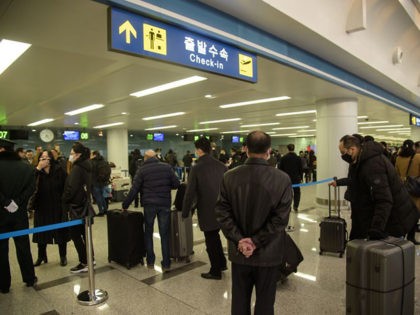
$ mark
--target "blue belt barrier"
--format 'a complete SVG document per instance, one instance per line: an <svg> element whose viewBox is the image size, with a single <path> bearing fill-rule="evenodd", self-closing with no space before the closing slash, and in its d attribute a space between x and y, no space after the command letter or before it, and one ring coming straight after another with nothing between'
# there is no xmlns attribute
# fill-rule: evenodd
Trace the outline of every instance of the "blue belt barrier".
<svg viewBox="0 0 420 315"><path fill-rule="evenodd" d="M315 185L323 183L330 182L334 180L334 178L328 178L326 179L314 182L299 184L293 184L292 187L294 188L299 187L303 187Z"/></svg>
<svg viewBox="0 0 420 315"><path fill-rule="evenodd" d="M14 237L21 236L29 234L43 232L51 230L59 229L72 226L79 225L84 223L83 219L76 219L78 220L74 220L66 222L49 225L42 226L34 228L26 229L0 234L0 240L2 239L6 239Z"/></svg>

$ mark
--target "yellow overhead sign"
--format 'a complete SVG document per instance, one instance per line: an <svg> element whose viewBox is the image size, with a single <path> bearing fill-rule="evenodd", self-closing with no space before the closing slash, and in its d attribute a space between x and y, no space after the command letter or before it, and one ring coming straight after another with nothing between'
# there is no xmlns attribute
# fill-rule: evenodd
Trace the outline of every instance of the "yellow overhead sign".
<svg viewBox="0 0 420 315"><path fill-rule="evenodd" d="M143 38L144 50L164 55L168 54L167 53L167 46L166 29L160 28L144 23L143 26Z"/></svg>
<svg viewBox="0 0 420 315"><path fill-rule="evenodd" d="M126 20L124 23L119 26L119 34L121 34L124 32L126 32L125 37L125 42L128 44L132 43L131 42L131 36L129 35L133 35L134 38L137 38L137 32L129 21L130 20Z"/></svg>
<svg viewBox="0 0 420 315"><path fill-rule="evenodd" d="M249 77L253 77L253 58L249 56L244 55L239 53L238 55L239 61L239 73L242 75Z"/></svg>

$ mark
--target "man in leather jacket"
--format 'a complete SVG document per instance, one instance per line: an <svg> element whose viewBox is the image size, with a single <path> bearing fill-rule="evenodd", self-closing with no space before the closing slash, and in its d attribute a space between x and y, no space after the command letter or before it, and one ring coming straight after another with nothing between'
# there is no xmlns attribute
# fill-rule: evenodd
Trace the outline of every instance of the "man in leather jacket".
<svg viewBox="0 0 420 315"><path fill-rule="evenodd" d="M253 131L247 137L247 146L246 150L248 157L244 165L239 166L225 173L216 209L217 219L225 236L228 240L229 259L232 263L232 314L250 314L250 301L253 287L256 286L256 293L255 314L274 314L274 306L276 291L276 283L285 248L284 230L288 224L293 193L289 176L282 171L269 166L267 160L270 155L271 139L269 135L261 131Z"/></svg>

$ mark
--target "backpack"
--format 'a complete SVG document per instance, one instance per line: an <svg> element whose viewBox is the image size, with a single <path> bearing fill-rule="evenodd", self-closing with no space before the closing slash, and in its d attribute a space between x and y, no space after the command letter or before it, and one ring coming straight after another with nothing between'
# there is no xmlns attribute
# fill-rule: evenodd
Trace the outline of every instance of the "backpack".
<svg viewBox="0 0 420 315"><path fill-rule="evenodd" d="M107 161L103 160L98 160L96 168L97 174L97 182L100 184L109 184L110 181L111 169Z"/></svg>

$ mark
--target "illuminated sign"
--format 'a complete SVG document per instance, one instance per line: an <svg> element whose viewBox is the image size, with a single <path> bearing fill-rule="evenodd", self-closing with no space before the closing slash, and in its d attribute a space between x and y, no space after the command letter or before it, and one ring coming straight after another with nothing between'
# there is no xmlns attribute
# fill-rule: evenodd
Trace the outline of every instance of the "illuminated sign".
<svg viewBox="0 0 420 315"><path fill-rule="evenodd" d="M228 76L252 82L257 82L257 62L256 55L244 51L232 46L177 27L153 20L134 13L129 12L116 8L110 8L110 43L109 45L111 50L149 57L182 65Z"/></svg>
<svg viewBox="0 0 420 315"><path fill-rule="evenodd" d="M87 132L81 132L80 135L80 139L83 140L88 140L89 138L89 133Z"/></svg>
<svg viewBox="0 0 420 315"><path fill-rule="evenodd" d="M0 130L0 139L8 139L8 135L10 133L6 130Z"/></svg>
<svg viewBox="0 0 420 315"><path fill-rule="evenodd" d="M410 115L410 125L420 126L420 117L412 115L411 113Z"/></svg>

